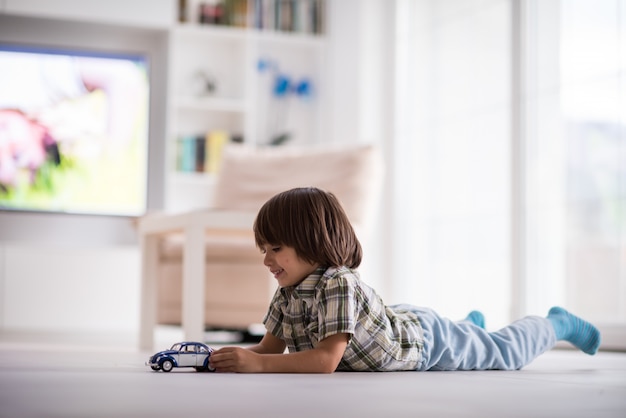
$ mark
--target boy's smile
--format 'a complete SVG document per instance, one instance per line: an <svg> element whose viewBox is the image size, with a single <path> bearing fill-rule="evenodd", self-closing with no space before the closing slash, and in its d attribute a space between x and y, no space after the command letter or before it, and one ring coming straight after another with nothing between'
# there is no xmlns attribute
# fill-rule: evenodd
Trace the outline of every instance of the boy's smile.
<svg viewBox="0 0 626 418"><path fill-rule="evenodd" d="M316 270L320 266L316 263L311 263L304 261L298 257L294 248L286 246L274 245L267 244L263 246L264 259L264 263L278 282L279 286L284 287L295 286Z"/></svg>

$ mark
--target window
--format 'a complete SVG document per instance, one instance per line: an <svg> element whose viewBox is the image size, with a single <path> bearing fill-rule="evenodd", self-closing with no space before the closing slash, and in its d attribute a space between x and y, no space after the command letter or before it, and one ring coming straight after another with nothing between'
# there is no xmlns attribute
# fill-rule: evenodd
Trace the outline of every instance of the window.
<svg viewBox="0 0 626 418"><path fill-rule="evenodd" d="M526 272L524 305L528 311L545 311L555 300L598 324L626 323L626 78L626 5L618 0L585 1L581 0L521 2L522 32L527 46L525 51L525 117L522 121L526 128L524 143L525 165L525 230L524 261Z"/></svg>
<svg viewBox="0 0 626 418"><path fill-rule="evenodd" d="M510 24L510 7L508 1L408 1L398 2L397 16L396 85L397 132L394 177L400 181L394 204L396 225L393 239L399 270L410 274L397 274L401 281L394 296L398 300L432 307L445 316L460 318L473 309L482 309L490 327L508 322L510 310L510 229L511 219L510 196L510 115L511 109Z"/></svg>
<svg viewBox="0 0 626 418"><path fill-rule="evenodd" d="M620 0L549 0L446 0L397 1L396 13L395 116L394 178L399 179L394 199L394 252L399 271L413 272L401 275L394 298L429 306L450 317L460 317L473 308L484 310L490 328L500 326L523 314L546 314L549 307L558 303L599 324L616 324L626 330L626 7Z"/></svg>

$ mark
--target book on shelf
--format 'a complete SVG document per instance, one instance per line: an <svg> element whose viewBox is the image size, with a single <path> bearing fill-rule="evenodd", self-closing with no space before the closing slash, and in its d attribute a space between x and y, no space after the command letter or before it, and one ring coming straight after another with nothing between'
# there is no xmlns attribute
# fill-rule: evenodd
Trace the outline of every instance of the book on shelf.
<svg viewBox="0 0 626 418"><path fill-rule="evenodd" d="M260 30L264 30L310 34L320 34L324 33L325 0L255 0L251 1L245 0L220 0L201 2L199 6L199 23L206 24L223 25L237 27L250 27Z"/></svg>
<svg viewBox="0 0 626 418"><path fill-rule="evenodd" d="M268 29L287 32L294 32L308 34L320 34L324 33L324 18L325 0L259 0L266 12L269 8L269 12L263 15L267 17L266 21L256 26L262 29Z"/></svg>
<svg viewBox="0 0 626 418"><path fill-rule="evenodd" d="M231 135L229 132L222 130L214 130L201 135L188 135L179 137L176 143L176 170L180 172L192 173L193 172L215 173L219 171L220 167L223 147L230 141L239 137Z"/></svg>
<svg viewBox="0 0 626 418"><path fill-rule="evenodd" d="M208 132L205 137L206 151L204 162L204 171L210 173L215 173L219 171L223 147L230 140L230 136L228 132L220 130Z"/></svg>
<svg viewBox="0 0 626 418"><path fill-rule="evenodd" d="M197 140L197 136L183 136L178 139L176 143L176 170L182 172L192 172L196 171Z"/></svg>

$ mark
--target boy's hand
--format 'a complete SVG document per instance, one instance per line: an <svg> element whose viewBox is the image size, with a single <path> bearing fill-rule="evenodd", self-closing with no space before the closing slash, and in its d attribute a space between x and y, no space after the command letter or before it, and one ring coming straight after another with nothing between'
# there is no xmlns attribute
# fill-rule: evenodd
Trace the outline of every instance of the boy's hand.
<svg viewBox="0 0 626 418"><path fill-rule="evenodd" d="M346 349L349 339L349 334L342 333L333 335L319 342L316 348L292 353L282 353L285 347L283 342L267 333L260 344L249 348L227 347L214 351L209 358L209 366L219 372L260 373L331 373L335 371Z"/></svg>
<svg viewBox="0 0 626 418"><path fill-rule="evenodd" d="M225 347L213 352L210 357L209 360L210 367L215 369L218 372L254 373L262 372L261 361L261 355L244 348L236 347Z"/></svg>

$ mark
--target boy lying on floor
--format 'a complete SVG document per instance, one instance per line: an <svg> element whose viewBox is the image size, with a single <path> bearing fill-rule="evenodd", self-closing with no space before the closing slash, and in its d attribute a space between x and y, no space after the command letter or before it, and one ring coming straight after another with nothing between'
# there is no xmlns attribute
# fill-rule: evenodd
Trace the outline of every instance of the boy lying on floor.
<svg viewBox="0 0 626 418"><path fill-rule="evenodd" d="M600 333L593 325L559 307L553 307L546 317L527 316L495 332L487 332L484 328L484 317L479 311L472 311L464 321L454 322L440 316L430 309L407 305L386 306L374 290L359 279L357 270L362 258L361 246L345 213L333 194L315 188L297 188L278 194L265 203L258 213L254 226L256 245L265 253L264 262L279 284L264 321L267 332L258 344L249 348L225 347L214 352L210 358L210 366L220 372L331 373L335 371L468 370L513 370L521 368L562 340L569 342L587 354L595 354L600 344Z"/></svg>

